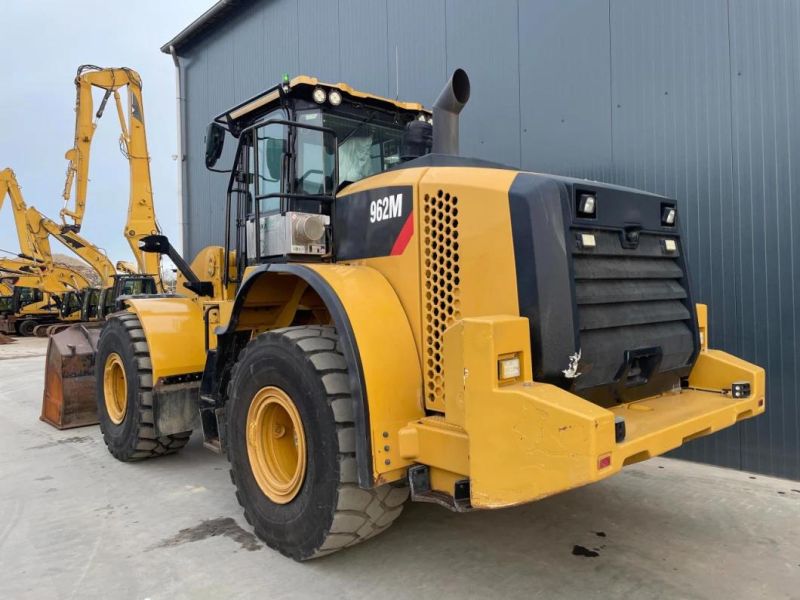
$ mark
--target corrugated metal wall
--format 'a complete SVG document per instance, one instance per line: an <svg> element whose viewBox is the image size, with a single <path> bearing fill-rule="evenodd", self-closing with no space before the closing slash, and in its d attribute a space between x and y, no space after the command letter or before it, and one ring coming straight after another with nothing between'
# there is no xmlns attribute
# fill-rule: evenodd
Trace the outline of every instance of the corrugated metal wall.
<svg viewBox="0 0 800 600"><path fill-rule="evenodd" d="M244 11L184 52L188 178L185 188L190 214L185 250L191 256L207 243L221 243L226 176L208 173L202 165L204 127L215 114L278 81L283 72L313 74L325 80L342 81L373 92L431 104L450 70L466 67L473 84L473 97L462 118L462 152L528 169L611 181L678 198L698 300L710 304L711 344L766 366L768 373L768 414L679 450L681 457L800 479L799 349L800 255L794 232L800 232L800 170L795 169L800 151L800 122L794 111L800 97L800 2L769 0L415 0L400 2L368 0L265 0Z"/></svg>

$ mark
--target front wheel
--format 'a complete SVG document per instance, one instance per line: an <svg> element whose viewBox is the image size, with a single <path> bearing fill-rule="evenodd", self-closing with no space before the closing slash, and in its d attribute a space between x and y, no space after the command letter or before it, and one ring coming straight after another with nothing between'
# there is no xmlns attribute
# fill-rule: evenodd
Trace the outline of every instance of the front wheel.
<svg viewBox="0 0 800 600"><path fill-rule="evenodd" d="M227 444L232 478L246 518L267 545L296 560L316 558L359 543L386 529L400 514L409 490L389 484L366 490L357 485L353 409L346 362L338 347L338 338L333 327L303 326L268 332L257 337L243 350L232 372L227 409L229 438Z"/></svg>
<svg viewBox="0 0 800 600"><path fill-rule="evenodd" d="M123 312L109 318L100 335L96 357L96 393L98 417L106 446L113 456L122 462L135 461L175 453L185 445L190 437L191 431L165 436L156 436L153 417L152 369L148 344L141 323L134 313Z"/></svg>

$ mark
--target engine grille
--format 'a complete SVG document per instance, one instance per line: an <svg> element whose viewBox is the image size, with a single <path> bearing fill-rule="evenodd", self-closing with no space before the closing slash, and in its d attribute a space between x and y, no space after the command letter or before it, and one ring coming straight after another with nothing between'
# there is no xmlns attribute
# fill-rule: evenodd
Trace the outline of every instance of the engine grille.
<svg viewBox="0 0 800 600"><path fill-rule="evenodd" d="M440 404L444 394L444 384L442 350L442 338L445 330L460 318L460 284L458 198L440 189L436 195L425 194L423 204L423 236L425 268L424 272L425 366L425 399L434 405Z"/></svg>
<svg viewBox="0 0 800 600"><path fill-rule="evenodd" d="M641 233L636 248L624 248L622 234L611 231L595 231L589 232L573 230L576 241L573 251L573 268L581 353L580 374L573 385L577 391L616 382L622 388L634 389L645 384L653 374L676 370L691 364L694 351L694 340L686 281L680 257L679 239L675 238L677 251L666 252L663 236ZM581 233L592 233L597 244L592 248L583 247L579 241Z"/></svg>

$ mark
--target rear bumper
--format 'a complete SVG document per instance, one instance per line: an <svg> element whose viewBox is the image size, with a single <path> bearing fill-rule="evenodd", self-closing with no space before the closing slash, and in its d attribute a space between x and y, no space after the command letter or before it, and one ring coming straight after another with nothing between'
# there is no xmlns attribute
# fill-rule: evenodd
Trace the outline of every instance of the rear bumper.
<svg viewBox="0 0 800 600"><path fill-rule="evenodd" d="M492 317L465 320L446 333L445 350L447 407L445 417L427 417L409 424L399 432L402 458L430 466L432 486L442 492L453 494L449 486L456 481L469 478L471 505L476 508L495 508L524 503L603 479L619 471L623 466L665 453L694 438L707 435L764 412L764 369L717 350L702 351L688 382L691 387L605 409L552 385L530 382L531 367L527 341L527 320L518 318ZM497 378L497 357L517 353L522 357L523 369L521 380L504 386ZM733 398L729 392L732 382L749 382L751 392L748 398ZM626 438L616 441L615 418L625 419Z"/></svg>

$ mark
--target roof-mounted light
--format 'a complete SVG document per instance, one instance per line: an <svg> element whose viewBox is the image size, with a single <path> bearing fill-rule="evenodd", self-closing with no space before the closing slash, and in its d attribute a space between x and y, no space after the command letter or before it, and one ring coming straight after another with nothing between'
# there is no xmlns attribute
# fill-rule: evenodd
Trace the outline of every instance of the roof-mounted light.
<svg viewBox="0 0 800 600"><path fill-rule="evenodd" d="M316 87L312 93L312 97L315 102L319 104L323 104L327 98L327 94L325 90L320 87Z"/></svg>
<svg viewBox="0 0 800 600"><path fill-rule="evenodd" d="M332 106L339 106L342 101L342 95L338 90L334 89L328 93L328 100Z"/></svg>

